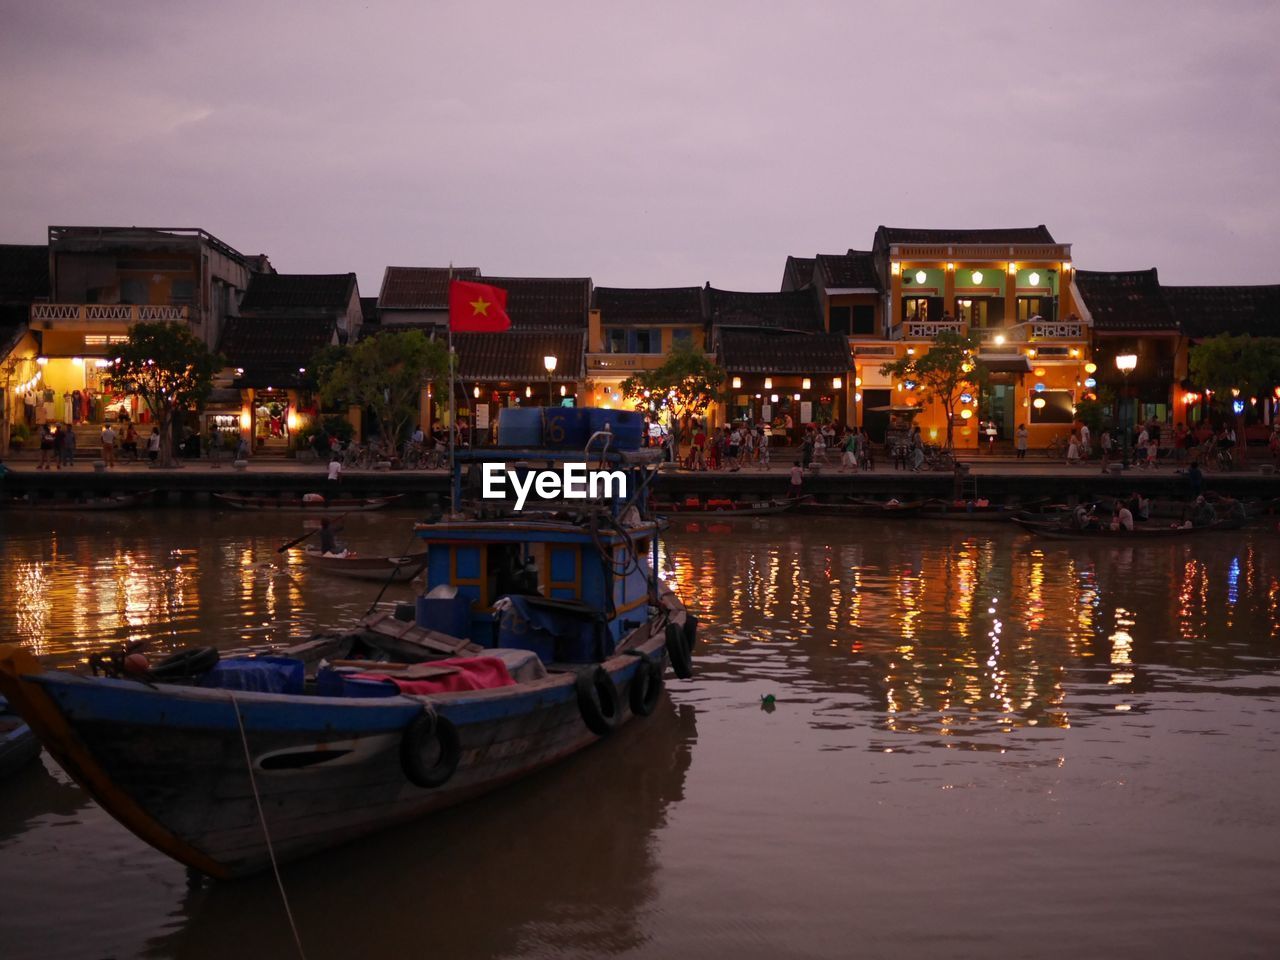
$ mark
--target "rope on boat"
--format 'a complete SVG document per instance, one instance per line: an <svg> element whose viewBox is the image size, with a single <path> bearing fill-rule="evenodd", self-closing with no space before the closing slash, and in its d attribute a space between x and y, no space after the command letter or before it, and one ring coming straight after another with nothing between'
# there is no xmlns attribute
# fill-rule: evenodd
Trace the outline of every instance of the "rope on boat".
<svg viewBox="0 0 1280 960"><path fill-rule="evenodd" d="M381 600L387 589L394 580L400 569L400 565L393 565L384 584L366 612L364 616L368 617L373 612ZM407 555L416 540L416 534L412 534L403 553Z"/></svg>
<svg viewBox="0 0 1280 960"><path fill-rule="evenodd" d="M283 883L264 814L253 768L253 764L249 749L243 720L237 700L233 694L229 696L236 714L250 781L258 814L278 888L299 956L306 960L306 956Z"/></svg>

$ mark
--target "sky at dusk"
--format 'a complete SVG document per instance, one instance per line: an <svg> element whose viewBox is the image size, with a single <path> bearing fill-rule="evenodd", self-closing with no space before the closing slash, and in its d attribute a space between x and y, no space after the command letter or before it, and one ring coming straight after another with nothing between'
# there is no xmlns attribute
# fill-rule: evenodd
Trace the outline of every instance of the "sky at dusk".
<svg viewBox="0 0 1280 960"><path fill-rule="evenodd" d="M869 248L876 226L967 228L1046 224L1083 270L1159 267L1163 283L1280 283L1280 56L1280 4L1272 2L871 3L597 2L80 2L0 0L0 243L44 242L48 224L202 226L244 253L267 253L280 272L358 272L362 294L376 295L385 265L475 265L491 276L588 276L602 286L712 285L745 291L778 289L786 256Z"/></svg>

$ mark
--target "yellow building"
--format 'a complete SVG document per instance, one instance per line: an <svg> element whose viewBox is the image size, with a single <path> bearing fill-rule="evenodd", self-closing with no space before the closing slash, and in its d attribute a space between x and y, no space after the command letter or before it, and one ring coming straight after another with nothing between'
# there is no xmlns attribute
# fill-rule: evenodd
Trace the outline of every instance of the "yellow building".
<svg viewBox="0 0 1280 960"><path fill-rule="evenodd" d="M677 345L684 344L703 351L707 349L703 290L699 287L662 288L631 288L595 287L589 321L586 373L589 390L586 403L602 407L628 406L619 388L624 380L639 373L658 368Z"/></svg>

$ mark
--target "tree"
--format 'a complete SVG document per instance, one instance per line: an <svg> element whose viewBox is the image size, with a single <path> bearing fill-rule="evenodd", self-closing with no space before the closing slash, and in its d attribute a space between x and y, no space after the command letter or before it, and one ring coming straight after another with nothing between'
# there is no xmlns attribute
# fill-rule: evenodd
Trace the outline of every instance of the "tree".
<svg viewBox="0 0 1280 960"><path fill-rule="evenodd" d="M974 359L979 347L978 336L965 336L953 331L945 330L940 332L927 352L918 356L909 354L895 362L881 365L881 373L906 381L913 381L922 387L925 401L942 403L946 417L946 449L952 449L955 408L961 394L968 392L978 392L986 387L988 380L987 371Z"/></svg>
<svg viewBox="0 0 1280 960"><path fill-rule="evenodd" d="M637 374L623 381L620 388L623 395L635 405L638 410L648 410L651 403L658 409L668 409L677 423L683 423L688 417L701 415L718 396L725 377L724 372L700 350L689 344L677 344L658 368Z"/></svg>
<svg viewBox="0 0 1280 960"><path fill-rule="evenodd" d="M200 405L211 391L214 373L224 364L186 325L174 322L139 322L131 328L128 341L108 367L104 385L110 392L136 395L144 401L159 426L160 436L159 462L163 466L174 466L172 443L174 425L179 414Z"/></svg>
<svg viewBox="0 0 1280 960"><path fill-rule="evenodd" d="M1280 379L1280 338L1221 334L1201 340L1191 349L1189 363L1190 378L1199 388L1210 390L1215 401L1226 406L1234 416L1241 460L1247 460L1247 448L1244 431L1245 423L1244 412L1248 407L1248 399L1264 391L1269 392Z"/></svg>
<svg viewBox="0 0 1280 960"><path fill-rule="evenodd" d="M326 404L348 403L371 411L378 423L379 432L384 442L398 443L410 424L418 418L421 389L430 380L440 389L446 389L449 367L447 348L443 342L430 339L418 329L380 333L344 348L337 354L327 350L316 362L320 394Z"/></svg>

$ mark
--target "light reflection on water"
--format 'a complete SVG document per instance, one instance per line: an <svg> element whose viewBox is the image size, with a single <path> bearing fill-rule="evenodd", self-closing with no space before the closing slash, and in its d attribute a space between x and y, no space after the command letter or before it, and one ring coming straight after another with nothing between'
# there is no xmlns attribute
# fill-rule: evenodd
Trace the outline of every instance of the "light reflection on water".
<svg viewBox="0 0 1280 960"><path fill-rule="evenodd" d="M432 952L451 957L852 956L1248 955L1280 938L1273 862L1280 856L1280 801L1274 788L1280 726L1280 549L1267 531L1135 547L1041 543L1012 530L774 518L734 523L676 525L665 539L662 572L703 620L694 681L670 683L671 705L589 752L463 809L286 868L285 879L310 957L403 955L430 917ZM5 518L0 640L17 639L64 665L118 640L148 638L160 647L290 640L363 613L378 587L320 576L275 546L301 532L297 518L176 511L133 517L44 518ZM0 919L0 956L228 956L254 941L261 955L287 955L291 948L271 879L189 888L182 870L128 835L52 768L0 786L0 888L10 892ZM370 552L404 553L408 515L348 517L347 539ZM334 923L337 915L374 908L378 922ZM387 598L408 598L410 587L394 585Z"/></svg>

